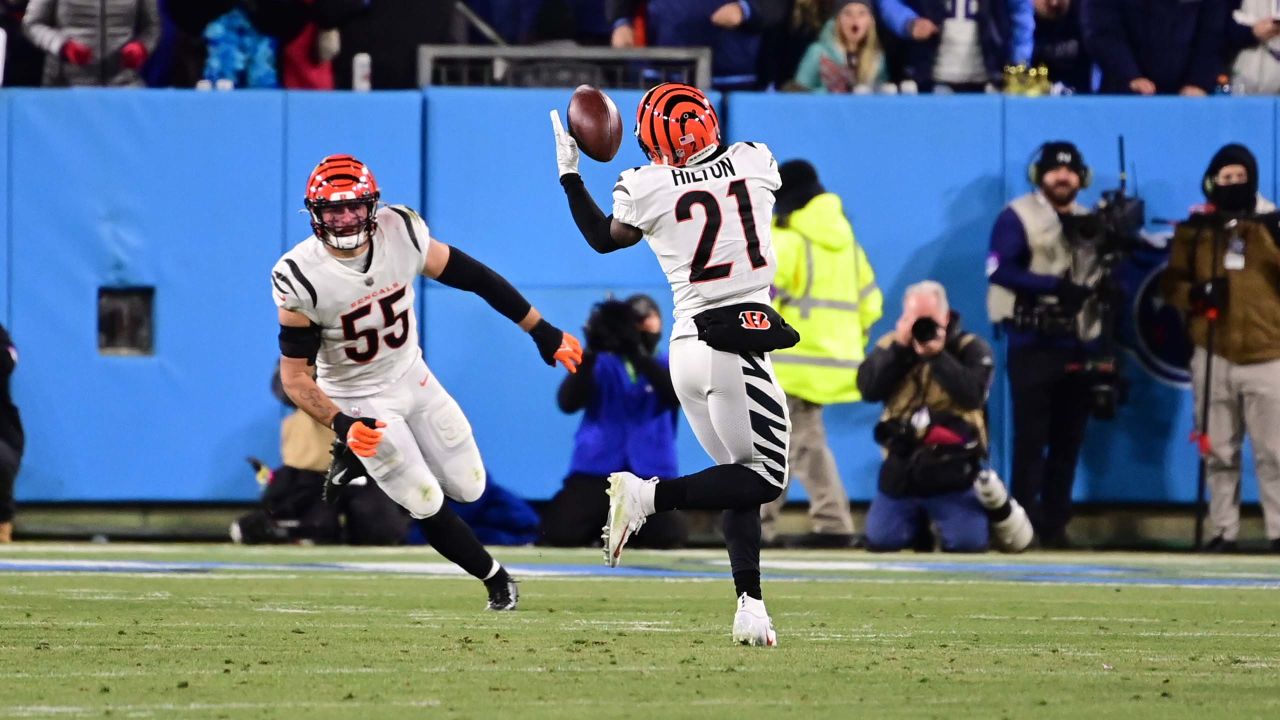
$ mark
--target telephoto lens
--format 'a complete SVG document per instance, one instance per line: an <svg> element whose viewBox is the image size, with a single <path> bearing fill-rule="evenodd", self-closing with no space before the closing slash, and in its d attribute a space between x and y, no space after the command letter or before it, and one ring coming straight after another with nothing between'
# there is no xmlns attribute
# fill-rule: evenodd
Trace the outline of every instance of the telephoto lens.
<svg viewBox="0 0 1280 720"><path fill-rule="evenodd" d="M911 331L913 338L917 343L924 344L937 339L939 333L940 327L939 323L933 319L928 317L922 317L915 320L912 326Z"/></svg>

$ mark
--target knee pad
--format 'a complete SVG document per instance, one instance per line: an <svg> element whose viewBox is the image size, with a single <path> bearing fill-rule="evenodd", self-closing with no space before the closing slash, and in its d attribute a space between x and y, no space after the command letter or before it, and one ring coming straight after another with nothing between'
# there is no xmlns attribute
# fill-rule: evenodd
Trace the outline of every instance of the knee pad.
<svg viewBox="0 0 1280 720"><path fill-rule="evenodd" d="M451 498L463 503L471 503L477 501L483 494L486 484L485 472L482 467L473 472L473 478L467 481L451 483Z"/></svg>
<svg viewBox="0 0 1280 720"><path fill-rule="evenodd" d="M992 523L992 533L996 547L1002 552L1011 553L1020 553L1028 547L1034 536L1033 528L1025 511L1017 501L1010 498L1008 502L1010 507L1009 515L1002 520Z"/></svg>

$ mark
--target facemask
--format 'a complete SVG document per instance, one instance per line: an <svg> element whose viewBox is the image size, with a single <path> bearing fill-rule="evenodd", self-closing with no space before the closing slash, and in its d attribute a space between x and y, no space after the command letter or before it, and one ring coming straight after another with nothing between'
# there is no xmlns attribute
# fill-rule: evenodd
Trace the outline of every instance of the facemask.
<svg viewBox="0 0 1280 720"><path fill-rule="evenodd" d="M1216 185L1209 194L1210 201L1218 211L1230 213L1252 212L1256 205L1256 196L1247 182L1231 185Z"/></svg>
<svg viewBox="0 0 1280 720"><path fill-rule="evenodd" d="M655 351L661 339L661 332L646 332L642 331L640 334L642 343L648 354L652 355Z"/></svg>

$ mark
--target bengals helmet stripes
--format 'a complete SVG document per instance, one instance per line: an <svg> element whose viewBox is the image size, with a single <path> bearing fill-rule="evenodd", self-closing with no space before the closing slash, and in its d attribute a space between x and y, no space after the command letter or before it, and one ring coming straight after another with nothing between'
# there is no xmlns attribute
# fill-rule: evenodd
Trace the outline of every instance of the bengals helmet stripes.
<svg viewBox="0 0 1280 720"><path fill-rule="evenodd" d="M364 163L350 155L339 154L325 157L315 168L308 179L304 203L310 215L311 225L318 239L336 248L343 249L354 249L370 239L376 227L376 214L380 191L374 175ZM365 219L353 233L349 227L335 228L324 221L322 211L347 205L359 205L367 208Z"/></svg>
<svg viewBox="0 0 1280 720"><path fill-rule="evenodd" d="M693 163L714 151L720 144L719 122L714 108L705 94L694 86L680 83L662 83L649 90L642 98L638 107L635 134L643 152L656 164L680 167Z"/></svg>

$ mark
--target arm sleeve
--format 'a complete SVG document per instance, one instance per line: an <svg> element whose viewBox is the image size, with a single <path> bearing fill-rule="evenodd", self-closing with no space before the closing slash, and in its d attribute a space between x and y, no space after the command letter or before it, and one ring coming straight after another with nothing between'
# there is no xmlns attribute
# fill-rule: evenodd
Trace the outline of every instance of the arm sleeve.
<svg viewBox="0 0 1280 720"><path fill-rule="evenodd" d="M519 323L527 316L532 306L506 279L482 263L475 260L456 247L451 247L448 261L436 280L451 287L471 292L479 296L498 312L513 322Z"/></svg>
<svg viewBox="0 0 1280 720"><path fill-rule="evenodd" d="M1183 84L1199 87L1207 93L1212 93L1220 70L1228 11L1223 0L1202 0L1197 18L1195 33L1192 41L1191 54Z"/></svg>
<svg viewBox="0 0 1280 720"><path fill-rule="evenodd" d="M877 344L859 367L857 377L857 386L864 401L881 402L888 398L900 384L919 359L917 354L910 348L893 343L887 346Z"/></svg>
<svg viewBox="0 0 1280 720"><path fill-rule="evenodd" d="M632 360L637 370L648 378L655 392L668 408L675 409L679 407L679 401L674 389L669 368L666 362L653 356L641 356Z"/></svg>
<svg viewBox="0 0 1280 720"><path fill-rule="evenodd" d="M809 46L799 64L794 78L795 82L813 92L821 93L826 92L826 88L822 81L820 72L822 52L820 42L813 42Z"/></svg>
<svg viewBox="0 0 1280 720"><path fill-rule="evenodd" d="M586 351L583 357L583 361L577 373L567 375L562 382L557 393L557 403L560 410L566 414L571 414L586 407L592 397L594 390L594 365L596 354L592 351Z"/></svg>
<svg viewBox="0 0 1280 720"><path fill-rule="evenodd" d="M865 252L860 244L855 243L858 290L858 307L859 321L865 335L875 322L879 321L883 315L883 294L879 288L873 271Z"/></svg>
<svg viewBox="0 0 1280 720"><path fill-rule="evenodd" d="M145 46L149 55L154 52L158 43L161 32L161 27L156 0L142 0L138 5L135 26L135 38Z"/></svg>
<svg viewBox="0 0 1280 720"><path fill-rule="evenodd" d="M22 25L24 33L32 43L47 53L53 55L59 54L66 39L64 33L58 28L54 26L57 0L31 0L23 17Z"/></svg>
<svg viewBox="0 0 1280 720"><path fill-rule="evenodd" d="M988 260L988 279L992 283L1020 293L1035 294L1053 294L1061 278L1055 276L1037 274L1029 271L1030 251L1024 227L1013 209L1006 208L999 216L993 229Z"/></svg>
<svg viewBox="0 0 1280 720"><path fill-rule="evenodd" d="M988 343L975 336L970 336L971 340L955 355L949 348L928 359L934 377L956 403L969 410L980 409L986 401L994 369L992 353Z"/></svg>
<svg viewBox="0 0 1280 720"><path fill-rule="evenodd" d="M880 0L879 7L879 12L884 22L892 32L905 39L910 38L910 24L920 16L901 0Z"/></svg>
<svg viewBox="0 0 1280 720"><path fill-rule="evenodd" d="M1143 75L1125 36L1124 25L1115 0L1084 0L1081 9L1082 34L1087 48L1105 75L1114 76L1124 85Z"/></svg>
<svg viewBox="0 0 1280 720"><path fill-rule="evenodd" d="M586 188L579 174L570 173L561 177L560 181L567 197L572 215L578 228L589 245L599 253L604 254L621 249L612 237L610 229L613 216L606 217ZM619 218L623 223L627 221Z"/></svg>
<svg viewBox="0 0 1280 720"><path fill-rule="evenodd" d="M1034 32L1035 24L1033 4L1031 0L1008 0L1009 4L1008 8L1012 27L1011 47L1009 49L1009 60L1014 64L1028 64L1032 57L1034 46Z"/></svg>
<svg viewBox="0 0 1280 720"><path fill-rule="evenodd" d="M1190 266L1189 252L1191 244L1197 241L1195 230L1184 225L1178 228L1170 244L1170 251L1167 266L1161 278L1161 288L1165 301L1170 305L1184 312L1190 308L1189 294L1193 279L1193 270Z"/></svg>

